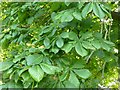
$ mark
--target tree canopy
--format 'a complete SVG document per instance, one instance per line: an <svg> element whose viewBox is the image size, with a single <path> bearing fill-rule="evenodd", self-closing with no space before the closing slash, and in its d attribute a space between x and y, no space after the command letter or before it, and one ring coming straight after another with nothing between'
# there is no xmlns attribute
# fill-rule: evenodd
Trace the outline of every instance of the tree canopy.
<svg viewBox="0 0 120 90"><path fill-rule="evenodd" d="M3 2L0 4L1 12L1 17L2 24L0 32L0 70L2 73L2 88L96 88L100 87L113 88L118 88L118 46L117 46L119 42L118 37L118 21L113 19L111 12L115 11L118 6L116 2L84 2L78 1L80 2Z"/></svg>

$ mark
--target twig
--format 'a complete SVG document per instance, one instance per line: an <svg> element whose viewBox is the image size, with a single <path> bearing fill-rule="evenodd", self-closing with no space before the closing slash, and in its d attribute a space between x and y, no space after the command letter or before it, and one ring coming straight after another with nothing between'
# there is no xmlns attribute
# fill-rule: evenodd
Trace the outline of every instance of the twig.
<svg viewBox="0 0 120 90"><path fill-rule="evenodd" d="M88 57L86 61L87 64L89 60L92 55L93 55L94 51L92 51Z"/></svg>
<svg viewBox="0 0 120 90"><path fill-rule="evenodd" d="M102 78L104 78L104 74L106 62L104 62L103 67L102 74Z"/></svg>

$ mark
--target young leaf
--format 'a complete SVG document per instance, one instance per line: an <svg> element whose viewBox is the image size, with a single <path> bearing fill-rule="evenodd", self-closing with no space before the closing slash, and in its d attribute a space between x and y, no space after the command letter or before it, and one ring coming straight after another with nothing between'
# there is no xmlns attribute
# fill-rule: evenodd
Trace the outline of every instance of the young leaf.
<svg viewBox="0 0 120 90"><path fill-rule="evenodd" d="M91 76L91 72L87 69L82 69L78 70L74 70L75 73L80 77L86 79Z"/></svg>
<svg viewBox="0 0 120 90"><path fill-rule="evenodd" d="M87 55L88 53L82 46L80 42L78 42L77 44L76 42L75 48L76 52L81 56L83 57Z"/></svg>
<svg viewBox="0 0 120 90"><path fill-rule="evenodd" d="M0 71L4 71L10 68L14 63L11 61L6 61L4 62L0 62Z"/></svg>
<svg viewBox="0 0 120 90"><path fill-rule="evenodd" d="M60 49L64 44L64 42L62 38L60 37L59 37L56 42L56 44Z"/></svg>
<svg viewBox="0 0 120 90"><path fill-rule="evenodd" d="M30 67L28 71L31 76L36 82L40 82L43 78L44 77L44 73L42 69L41 69L39 65L35 65L37 66L32 66L31 69Z"/></svg>

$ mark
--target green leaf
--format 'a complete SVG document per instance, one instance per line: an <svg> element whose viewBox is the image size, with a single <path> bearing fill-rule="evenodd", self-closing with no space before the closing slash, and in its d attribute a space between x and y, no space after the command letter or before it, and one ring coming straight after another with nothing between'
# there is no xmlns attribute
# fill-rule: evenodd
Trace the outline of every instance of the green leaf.
<svg viewBox="0 0 120 90"><path fill-rule="evenodd" d="M105 13L109 16L108 17L112 18L111 13L107 11L104 5L102 4L100 4L100 6L104 12L107 12Z"/></svg>
<svg viewBox="0 0 120 90"><path fill-rule="evenodd" d="M95 40L91 41L91 43L96 49L100 49L101 48L101 44L100 43L96 38Z"/></svg>
<svg viewBox="0 0 120 90"><path fill-rule="evenodd" d="M68 11L65 11L62 16L61 18L61 22L69 22L73 20L72 12Z"/></svg>
<svg viewBox="0 0 120 90"><path fill-rule="evenodd" d="M70 81L66 80L67 81L64 81L65 88L76 88L76 86L72 83Z"/></svg>
<svg viewBox="0 0 120 90"><path fill-rule="evenodd" d="M115 45L114 43L110 41L104 40L105 43L112 46L116 46Z"/></svg>
<svg viewBox="0 0 120 90"><path fill-rule="evenodd" d="M42 69L41 69L39 65L35 65L37 66L31 66L33 67L29 68L29 71L28 69L29 73L34 80L38 82L39 82L43 79L44 75L44 73Z"/></svg>
<svg viewBox="0 0 120 90"><path fill-rule="evenodd" d="M82 46L80 42L77 42L75 46L75 49L78 54L83 57L87 55L88 53Z"/></svg>
<svg viewBox="0 0 120 90"><path fill-rule="evenodd" d="M32 24L32 23L34 19L34 17L29 17L31 18L28 18L27 22L28 24Z"/></svg>
<svg viewBox="0 0 120 90"><path fill-rule="evenodd" d="M68 76L68 72L65 71L60 77L60 81L62 81L66 80L67 76Z"/></svg>
<svg viewBox="0 0 120 90"><path fill-rule="evenodd" d="M111 48L110 47L109 45L102 41L101 42L101 47L109 52Z"/></svg>
<svg viewBox="0 0 120 90"><path fill-rule="evenodd" d="M80 83L78 79L75 74L71 71L70 74L69 81L73 84L75 84L73 85L77 87L75 88L79 88Z"/></svg>
<svg viewBox="0 0 120 90"><path fill-rule="evenodd" d="M30 55L26 57L27 63L27 65L31 65L40 64L41 63L43 59L43 55L37 54L32 54L34 55Z"/></svg>
<svg viewBox="0 0 120 90"><path fill-rule="evenodd" d="M55 68L57 67L53 66L43 63L40 64L40 65L43 71L48 74L55 74L56 70L60 68Z"/></svg>
<svg viewBox="0 0 120 90"><path fill-rule="evenodd" d="M59 49L57 47L53 47L51 48L53 49L49 50L55 54L59 52Z"/></svg>
<svg viewBox="0 0 120 90"><path fill-rule="evenodd" d="M70 33L69 31L69 39L72 40L77 40L78 38L77 34L75 32L71 31Z"/></svg>
<svg viewBox="0 0 120 90"><path fill-rule="evenodd" d="M9 40L5 38L3 38L0 42L1 48L3 49L7 49L9 45Z"/></svg>
<svg viewBox="0 0 120 90"><path fill-rule="evenodd" d="M52 66L44 63L41 63L40 65L43 71L48 74L54 74L55 72L55 71Z"/></svg>
<svg viewBox="0 0 120 90"><path fill-rule="evenodd" d="M81 13L77 11L76 10L73 14L73 15L76 19L81 21L82 20Z"/></svg>
<svg viewBox="0 0 120 90"><path fill-rule="evenodd" d="M82 69L78 70L74 70L75 73L80 77L86 79L91 76L91 72L87 69Z"/></svg>
<svg viewBox="0 0 120 90"><path fill-rule="evenodd" d="M49 38L45 38L44 42L43 42L46 48L47 47L50 45L50 39Z"/></svg>
<svg viewBox="0 0 120 90"><path fill-rule="evenodd" d="M90 42L86 41L83 41L82 44L83 47L87 49L90 49L95 50L95 49Z"/></svg>
<svg viewBox="0 0 120 90"><path fill-rule="evenodd" d="M0 62L0 71L4 71L10 68L14 63L11 61L3 61L5 62Z"/></svg>
<svg viewBox="0 0 120 90"><path fill-rule="evenodd" d="M86 4L82 11L82 17L85 18L86 17L88 13L92 11L92 3L88 3L87 6Z"/></svg>
<svg viewBox="0 0 120 90"><path fill-rule="evenodd" d="M56 44L60 49L64 44L64 42L62 38L60 37L59 37L56 42Z"/></svg>
<svg viewBox="0 0 120 90"><path fill-rule="evenodd" d="M72 67L74 69L80 69L85 67L84 62L81 60L77 61L76 62Z"/></svg>
<svg viewBox="0 0 120 90"><path fill-rule="evenodd" d="M62 38L69 38L69 33L67 32L62 32L61 35Z"/></svg>
<svg viewBox="0 0 120 90"><path fill-rule="evenodd" d="M78 8L81 9L84 5L85 2L79 2L78 4Z"/></svg>
<svg viewBox="0 0 120 90"><path fill-rule="evenodd" d="M64 45L62 49L63 50L67 53L70 52L73 47L73 45L74 44L68 43Z"/></svg>
<svg viewBox="0 0 120 90"><path fill-rule="evenodd" d="M96 16L97 16L101 19L103 19L105 17L105 13L104 12L101 8L98 3L94 3L93 6L93 11Z"/></svg>
<svg viewBox="0 0 120 90"><path fill-rule="evenodd" d="M19 76L24 72L29 69L29 66L25 66L24 68L18 71L18 74Z"/></svg>

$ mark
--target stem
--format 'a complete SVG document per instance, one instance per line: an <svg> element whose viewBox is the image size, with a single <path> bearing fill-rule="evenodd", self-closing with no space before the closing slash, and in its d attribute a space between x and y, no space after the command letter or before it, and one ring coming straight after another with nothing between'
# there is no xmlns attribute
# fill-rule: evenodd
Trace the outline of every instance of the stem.
<svg viewBox="0 0 120 90"><path fill-rule="evenodd" d="M101 22L101 29L100 33L102 34L103 30L103 22Z"/></svg>
<svg viewBox="0 0 120 90"><path fill-rule="evenodd" d="M92 51L88 57L86 61L87 64L89 60L92 55L93 55L94 51Z"/></svg>
<svg viewBox="0 0 120 90"><path fill-rule="evenodd" d="M109 41L111 41L110 36L111 24L109 26L108 33L108 37Z"/></svg>
<svg viewBox="0 0 120 90"><path fill-rule="evenodd" d="M31 90L33 90L34 86L34 80L32 86Z"/></svg>
<svg viewBox="0 0 120 90"><path fill-rule="evenodd" d="M105 30L106 30L104 39L106 39L107 38L108 30L105 24L104 23Z"/></svg>
<svg viewBox="0 0 120 90"><path fill-rule="evenodd" d="M106 62L104 62L103 67L102 74L102 78L104 78L104 73Z"/></svg>

